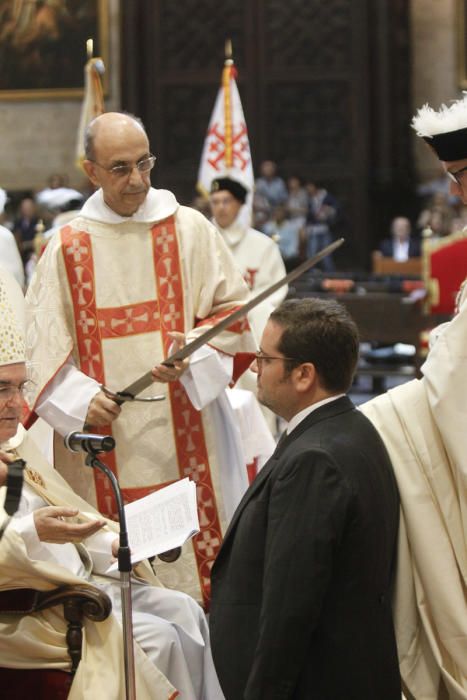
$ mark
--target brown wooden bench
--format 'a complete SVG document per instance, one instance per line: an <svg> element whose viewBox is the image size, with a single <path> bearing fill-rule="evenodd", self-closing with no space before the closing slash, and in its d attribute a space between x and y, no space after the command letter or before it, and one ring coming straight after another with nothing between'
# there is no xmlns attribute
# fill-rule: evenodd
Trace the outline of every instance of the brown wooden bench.
<svg viewBox="0 0 467 700"><path fill-rule="evenodd" d="M392 275L404 277L422 277L422 257L416 257L410 258L406 261L402 262L396 261L392 258L383 256L380 251L372 251L372 273L375 275L379 275L388 276Z"/></svg>

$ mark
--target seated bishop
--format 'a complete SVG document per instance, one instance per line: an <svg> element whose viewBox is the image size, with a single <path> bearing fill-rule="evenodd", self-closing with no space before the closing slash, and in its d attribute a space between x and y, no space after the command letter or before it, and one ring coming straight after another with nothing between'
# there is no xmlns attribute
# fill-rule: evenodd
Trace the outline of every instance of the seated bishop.
<svg viewBox="0 0 467 700"><path fill-rule="evenodd" d="M4 273L0 278L0 485L5 482L8 462L21 457L26 463L23 488L17 511L8 523L4 509L5 487L0 488L0 529L4 532L0 544L0 591L15 588L32 588L46 590L65 584L92 583L105 591L112 600L113 612L109 618L97 623L86 620L83 638L82 658L74 678L69 696L70 700L92 697L124 699L125 688L119 580L105 573L117 538L115 523L105 519L85 501L75 494L63 479L47 462L20 423L24 407L23 397L27 383L24 356L23 325L21 319L22 292L11 276ZM223 696L214 670L205 615L197 603L187 594L163 588L147 562L135 567L132 578L133 627L135 640L136 690L138 700L168 700L179 696L185 700L220 700ZM66 623L57 607L22 618L0 614L0 667L69 669L70 661L67 654Z"/></svg>

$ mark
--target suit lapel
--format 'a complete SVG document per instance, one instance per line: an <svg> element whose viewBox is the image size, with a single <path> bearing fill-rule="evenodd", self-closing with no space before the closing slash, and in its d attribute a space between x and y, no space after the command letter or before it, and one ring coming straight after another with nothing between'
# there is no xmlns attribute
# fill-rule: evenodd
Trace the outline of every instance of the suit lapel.
<svg viewBox="0 0 467 700"><path fill-rule="evenodd" d="M327 419L354 409L356 407L346 395L321 407L312 412L289 434L281 438L274 452L245 493L237 508L227 529L224 538L224 544L234 529L242 512L247 504L262 487L269 477L280 458L291 444L313 425Z"/></svg>

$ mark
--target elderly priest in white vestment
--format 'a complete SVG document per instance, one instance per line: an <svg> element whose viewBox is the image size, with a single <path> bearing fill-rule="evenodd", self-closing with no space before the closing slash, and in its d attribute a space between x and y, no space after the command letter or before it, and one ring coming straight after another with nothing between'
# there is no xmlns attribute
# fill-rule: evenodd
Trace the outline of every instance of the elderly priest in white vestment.
<svg viewBox="0 0 467 700"><path fill-rule="evenodd" d="M14 309L21 306L22 291L4 274L0 280L0 456L4 472L5 463L19 457L26 461L25 481L18 511L9 522L0 543L0 590L25 587L46 590L62 584L91 582L104 590L112 600L113 614L101 623L85 621L83 654L68 697L72 700L94 697L123 700L125 696L119 581L104 574L111 557L112 545L117 537L115 523L107 521L88 504L75 494L59 474L46 461L20 424L26 376L22 330ZM200 606L186 594L163 588L148 564L142 563L136 567L132 588L137 690L138 700L171 700L179 695L185 700L219 700L222 696L212 662L206 619ZM69 668L71 662L67 656L66 624L61 613L52 608L21 619L5 615L0 615L0 666L12 668ZM95 555L106 551L108 555L105 564ZM0 504L4 503L4 487L0 492Z"/></svg>
<svg viewBox="0 0 467 700"><path fill-rule="evenodd" d="M170 368L160 364L169 354L175 332L192 340L249 299L247 288L217 230L200 212L179 205L171 191L150 188L150 172L155 163L143 125L133 117L118 113L105 113L92 121L87 131L85 170L98 189L87 201L78 216L54 235L40 261L28 291L28 347L32 378L37 384L34 410L62 435L82 428L84 423L114 436L118 448L104 459L118 477L125 502L134 500L186 475L196 481L201 533L184 546L180 560L157 570L165 584L188 593L208 607L210 592L210 571L227 523L247 486L247 474L233 413L224 389L250 365L256 346L246 321L235 323L186 361ZM56 441L56 463L72 488L106 516L116 515L112 495L100 475L65 464L65 457L58 454L62 439ZM121 409L101 385L114 392L124 388L152 369L155 383L144 395L164 394L166 400L160 403L128 402Z"/></svg>

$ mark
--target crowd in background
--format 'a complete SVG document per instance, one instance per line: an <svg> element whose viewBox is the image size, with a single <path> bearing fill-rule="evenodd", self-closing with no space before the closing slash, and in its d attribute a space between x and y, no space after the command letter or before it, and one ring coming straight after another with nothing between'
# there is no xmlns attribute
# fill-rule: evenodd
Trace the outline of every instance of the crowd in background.
<svg viewBox="0 0 467 700"><path fill-rule="evenodd" d="M72 218L80 208L90 193L87 183L79 190L69 187L67 175L53 174L48 179L46 187L36 192L30 192L16 203L12 192L11 198L4 190L3 205L0 209L0 227L4 235L9 230L13 236L23 265L24 283L27 287L38 259L46 242L55 228L64 224ZM10 270L22 285L20 276L11 269ZM12 261L11 248L11 242L8 242L9 257Z"/></svg>
<svg viewBox="0 0 467 700"><path fill-rule="evenodd" d="M339 201L315 179L303 179L293 174L285 180L278 175L275 163L266 160L260 167L261 175L256 181L253 205L254 227L277 239L283 257L288 267L293 267L303 259L312 255L339 235L344 235L342 211ZM395 212L395 216L388 222L387 230L381 232L379 243L375 243L384 256L390 256L402 261L410 257L418 257L421 253L421 242L424 237L441 238L463 230L467 225L467 208L458 197L450 194L448 179L444 173L417 188L418 214L411 218L404 212ZM323 263L324 270L331 272L335 269L329 256Z"/></svg>
<svg viewBox="0 0 467 700"><path fill-rule="evenodd" d="M260 165L260 174L255 183L255 190L253 202L253 226L277 240L282 255L287 268L292 268L302 259L313 255L332 241L335 228L339 221L340 205L336 197L329 193L319 181L310 178L304 181L297 175L289 176L286 183L277 173L277 168L274 162L267 160ZM334 269L332 257L328 255L323 262L323 268L331 273Z"/></svg>
<svg viewBox="0 0 467 700"><path fill-rule="evenodd" d="M287 270L292 269L303 260L313 255L342 233L342 209L339 201L318 179L291 174L285 179L279 175L277 166L271 159L261 162L253 196L252 226L275 240L278 245ZM49 177L45 188L36 193L32 192L16 203L6 200L5 212L0 212L0 224L13 234L23 262L26 286L30 279L44 243L55 228L71 219L90 194L86 185L79 191L68 186L66 175L54 174ZM422 238L427 235L440 238L461 230L467 226L467 209L457 197L450 195L446 178L442 175L417 188L420 205L418 215L411 219L402 211L397 213L382 233L380 243L375 245L385 255L401 260L420 255ZM209 201L197 196L191 204L211 219ZM328 256L321 264L324 271L332 273L335 269L332 257Z"/></svg>

